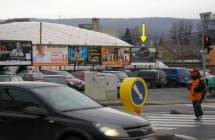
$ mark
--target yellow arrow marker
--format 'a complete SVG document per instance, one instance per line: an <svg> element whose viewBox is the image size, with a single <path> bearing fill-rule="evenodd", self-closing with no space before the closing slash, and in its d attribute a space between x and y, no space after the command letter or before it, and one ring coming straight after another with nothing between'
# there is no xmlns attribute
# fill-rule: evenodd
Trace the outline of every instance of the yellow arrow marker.
<svg viewBox="0 0 215 140"><path fill-rule="evenodd" d="M143 43L147 40L146 31L146 25L144 24L142 24L142 33L141 37L140 37Z"/></svg>
<svg viewBox="0 0 215 140"><path fill-rule="evenodd" d="M136 84L135 84L133 88L136 93L138 94L139 98L139 99L143 100L143 98L142 94L137 87Z"/></svg>

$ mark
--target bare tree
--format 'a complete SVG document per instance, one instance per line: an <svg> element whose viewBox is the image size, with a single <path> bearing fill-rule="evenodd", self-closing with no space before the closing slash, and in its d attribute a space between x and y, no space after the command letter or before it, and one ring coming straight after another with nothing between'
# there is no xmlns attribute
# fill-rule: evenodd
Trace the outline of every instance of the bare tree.
<svg viewBox="0 0 215 140"><path fill-rule="evenodd" d="M190 41L193 27L192 23L186 20L180 20L175 22L174 22L170 30L170 37L175 44L177 44L177 46L181 48L182 65L184 66L184 45L186 45L190 44Z"/></svg>
<svg viewBox="0 0 215 140"><path fill-rule="evenodd" d="M192 23L186 20L180 20L175 22L174 22L170 30L170 37L174 43L183 44L188 44L190 43L190 39L192 32L193 27Z"/></svg>
<svg viewBox="0 0 215 140"><path fill-rule="evenodd" d="M175 44L179 41L177 41L178 37L178 24L175 22L174 22L171 28L170 33L170 37Z"/></svg>

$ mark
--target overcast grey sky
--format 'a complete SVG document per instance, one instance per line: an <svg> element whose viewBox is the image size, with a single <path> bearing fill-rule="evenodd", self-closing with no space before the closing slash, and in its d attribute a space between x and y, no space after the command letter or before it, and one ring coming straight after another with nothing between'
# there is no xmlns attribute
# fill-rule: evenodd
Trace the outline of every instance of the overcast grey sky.
<svg viewBox="0 0 215 140"><path fill-rule="evenodd" d="M58 18L60 14L62 18L72 18L95 17L113 17L117 18L122 17L122 18L141 17L168 17L191 18L199 18L199 13L207 11L215 11L215 0L0 0L1 4L0 17L1 19L19 17L27 17L50 18Z"/></svg>

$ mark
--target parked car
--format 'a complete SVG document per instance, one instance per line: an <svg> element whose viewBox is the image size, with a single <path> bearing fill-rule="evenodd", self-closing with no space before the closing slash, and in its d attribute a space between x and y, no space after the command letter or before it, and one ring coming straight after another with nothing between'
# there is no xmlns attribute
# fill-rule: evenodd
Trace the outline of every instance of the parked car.
<svg viewBox="0 0 215 140"><path fill-rule="evenodd" d="M115 74L120 80L121 83L125 78L128 78L128 76L125 72L121 71L104 71L101 73L106 73Z"/></svg>
<svg viewBox="0 0 215 140"><path fill-rule="evenodd" d="M211 96L215 97L215 75L214 77L209 79L207 83L207 87L208 91Z"/></svg>
<svg viewBox="0 0 215 140"><path fill-rule="evenodd" d="M85 81L85 78L84 77L85 71L76 71L72 73L73 76L83 81Z"/></svg>
<svg viewBox="0 0 215 140"><path fill-rule="evenodd" d="M129 114L110 108L102 106L86 96L75 90L66 86L51 83L35 82L21 82L19 83L0 83L0 120L0 131L1 129L0 139L5 140L135 140L156 140L153 130L151 127L149 122L143 118Z"/></svg>
<svg viewBox="0 0 215 140"><path fill-rule="evenodd" d="M47 70L45 71L40 71L44 74L49 75L60 75L64 77L69 86L81 91L85 89L85 82L73 76L73 75L66 71L61 71L51 70Z"/></svg>
<svg viewBox="0 0 215 140"><path fill-rule="evenodd" d="M55 83L59 84L66 85L68 84L63 76L59 75L44 75L41 80L41 81L46 82Z"/></svg>
<svg viewBox="0 0 215 140"><path fill-rule="evenodd" d="M166 75L168 83L168 85L167 83L168 87L186 86L187 86L190 80L190 77L188 69L184 68L163 68L165 69L160 69L163 70L166 74Z"/></svg>
<svg viewBox="0 0 215 140"><path fill-rule="evenodd" d="M148 88L155 88L153 87L161 88L161 87L166 85L167 83L166 75L165 72L164 72L161 70L140 70L133 73L134 78L135 77L139 77L142 78L146 81Z"/></svg>
<svg viewBox="0 0 215 140"><path fill-rule="evenodd" d="M41 81L46 82L56 83L59 84L66 85L77 90L82 91L84 90L84 86L81 84L77 83L77 84L73 82L68 81L68 79L61 75L44 75L42 79L41 80Z"/></svg>
<svg viewBox="0 0 215 140"><path fill-rule="evenodd" d="M205 75L207 80L209 80L215 76L215 75L210 74L207 70L205 73ZM202 70L199 71L201 76L202 74L203 76L203 71Z"/></svg>
<svg viewBox="0 0 215 140"><path fill-rule="evenodd" d="M24 81L41 81L44 75L40 73L20 73L17 75L21 76Z"/></svg>
<svg viewBox="0 0 215 140"><path fill-rule="evenodd" d="M0 75L0 82L14 82L23 81L23 80L20 76L14 75Z"/></svg>

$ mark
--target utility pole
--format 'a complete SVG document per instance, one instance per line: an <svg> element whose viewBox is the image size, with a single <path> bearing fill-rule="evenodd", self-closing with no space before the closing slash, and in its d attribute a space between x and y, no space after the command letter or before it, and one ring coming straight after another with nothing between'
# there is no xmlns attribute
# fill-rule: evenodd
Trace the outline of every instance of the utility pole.
<svg viewBox="0 0 215 140"><path fill-rule="evenodd" d="M58 21L60 25L61 23L61 16L60 14L58 20L60 21Z"/></svg>
<svg viewBox="0 0 215 140"><path fill-rule="evenodd" d="M184 40L182 40L182 45L181 43L182 51L182 66L184 67L185 66L184 59Z"/></svg>
<svg viewBox="0 0 215 140"><path fill-rule="evenodd" d="M39 42L41 46L42 44L42 22L40 22L40 42ZM41 66L39 66L39 70L41 70Z"/></svg>
<svg viewBox="0 0 215 140"><path fill-rule="evenodd" d="M206 57L205 50L204 41L204 37L206 33L207 27L207 21L210 20L212 13L210 12L206 12L208 13L200 13L201 21L203 25L202 41L202 67L203 73L203 77L206 81Z"/></svg>
<svg viewBox="0 0 215 140"><path fill-rule="evenodd" d="M42 43L42 22L40 22L40 46Z"/></svg>

